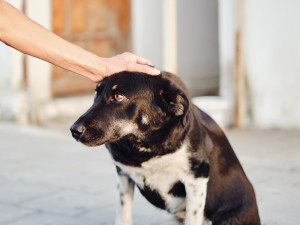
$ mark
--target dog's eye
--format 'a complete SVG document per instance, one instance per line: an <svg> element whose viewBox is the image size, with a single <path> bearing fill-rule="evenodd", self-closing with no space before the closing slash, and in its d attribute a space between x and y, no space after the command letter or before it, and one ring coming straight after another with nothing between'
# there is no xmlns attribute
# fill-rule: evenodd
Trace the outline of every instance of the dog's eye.
<svg viewBox="0 0 300 225"><path fill-rule="evenodd" d="M122 102L125 98L126 97L120 94L115 94L113 98L114 101L118 102Z"/></svg>

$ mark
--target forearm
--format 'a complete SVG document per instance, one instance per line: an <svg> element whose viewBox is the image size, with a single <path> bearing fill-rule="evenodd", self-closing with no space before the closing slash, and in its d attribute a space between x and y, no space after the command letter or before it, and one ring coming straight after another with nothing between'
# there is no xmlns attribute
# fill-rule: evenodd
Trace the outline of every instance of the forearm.
<svg viewBox="0 0 300 225"><path fill-rule="evenodd" d="M61 38L27 17L21 12L9 4L2 0L0 0L0 40L10 46L26 54L39 58L48 62L84 76L95 82L99 82L106 77L122 71L140 72L157 75L161 72L154 68L144 65L152 65L150 61L144 58L135 55L131 53L126 53L109 58L101 58Z"/></svg>
<svg viewBox="0 0 300 225"><path fill-rule="evenodd" d="M101 76L101 72L105 73L105 59L99 57L83 49L64 40L30 19L22 13L9 4L1 0L0 1L0 40L14 48L24 53L41 59L66 69L85 76L93 80L93 76Z"/></svg>

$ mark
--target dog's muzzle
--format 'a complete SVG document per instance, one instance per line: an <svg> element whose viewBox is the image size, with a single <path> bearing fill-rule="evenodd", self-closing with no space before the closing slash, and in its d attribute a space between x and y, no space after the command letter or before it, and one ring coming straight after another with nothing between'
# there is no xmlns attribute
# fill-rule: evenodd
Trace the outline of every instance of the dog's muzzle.
<svg viewBox="0 0 300 225"><path fill-rule="evenodd" d="M73 137L78 141L84 132L85 131L85 127L81 124L75 124L77 123L73 124L70 128L70 132L71 131Z"/></svg>

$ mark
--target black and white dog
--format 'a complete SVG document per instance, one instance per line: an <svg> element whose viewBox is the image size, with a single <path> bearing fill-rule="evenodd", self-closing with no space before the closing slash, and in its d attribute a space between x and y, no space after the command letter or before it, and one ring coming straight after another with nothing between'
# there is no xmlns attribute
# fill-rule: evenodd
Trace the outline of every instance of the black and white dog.
<svg viewBox="0 0 300 225"><path fill-rule="evenodd" d="M139 73L122 72L107 78L97 86L94 103L88 111L84 114L72 125L71 130L73 137L84 144L90 146L106 145L115 163L119 179L118 187L120 194L117 212L116 225L127 225L132 224L131 211L133 198L134 186L138 187L143 196L154 205L175 215L179 222L190 225L212 224L217 225L259 225L260 221L254 191L227 139L222 131L208 115L192 104L189 94L184 84L177 76L164 72L158 76L151 76Z"/></svg>

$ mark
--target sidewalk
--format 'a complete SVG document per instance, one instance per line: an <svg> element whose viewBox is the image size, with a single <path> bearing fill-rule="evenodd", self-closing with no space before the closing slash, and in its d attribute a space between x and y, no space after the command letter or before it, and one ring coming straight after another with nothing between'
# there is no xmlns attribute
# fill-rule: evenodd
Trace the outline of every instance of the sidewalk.
<svg viewBox="0 0 300 225"><path fill-rule="evenodd" d="M71 123L57 130L34 127L24 127L2 122L0 126L0 225L109 225L113 224L115 213L115 207L117 194L115 178L115 169L105 147L89 148L75 141L69 133L68 128ZM298 225L300 220L300 131L286 131L228 130L228 136L248 176L252 182L256 190L262 224L271 225ZM140 196L139 192L136 188L133 213L134 224L153 225L157 224L169 225L174 224L170 216L165 212L155 208Z"/></svg>

